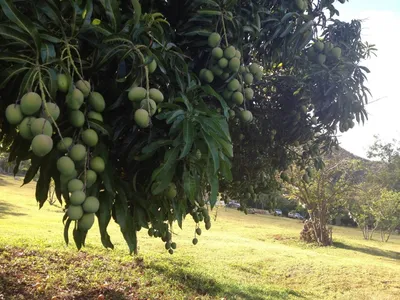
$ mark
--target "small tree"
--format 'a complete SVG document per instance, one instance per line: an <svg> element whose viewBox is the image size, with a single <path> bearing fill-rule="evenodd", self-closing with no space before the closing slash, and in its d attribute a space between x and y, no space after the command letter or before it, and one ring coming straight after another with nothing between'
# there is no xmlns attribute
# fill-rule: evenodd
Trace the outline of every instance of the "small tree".
<svg viewBox="0 0 400 300"><path fill-rule="evenodd" d="M384 189L381 193L381 195L379 199L373 203L373 208L374 216L376 220L377 227L379 228L382 242L388 242L392 232L396 227L400 225L400 193Z"/></svg>
<svg viewBox="0 0 400 300"><path fill-rule="evenodd" d="M300 237L307 242L315 242L323 246L332 245L332 240L331 231L326 227L330 218L330 212L336 207L343 206L353 193L355 188L354 182L351 178L352 172L356 165L353 161L340 159L339 157L331 157L326 163L325 167L314 174L312 168L306 168L305 171L295 166L291 167L289 172L285 173L281 176L286 183L286 189L290 198L296 199L301 203L305 205L311 218L305 222L303 230Z"/></svg>

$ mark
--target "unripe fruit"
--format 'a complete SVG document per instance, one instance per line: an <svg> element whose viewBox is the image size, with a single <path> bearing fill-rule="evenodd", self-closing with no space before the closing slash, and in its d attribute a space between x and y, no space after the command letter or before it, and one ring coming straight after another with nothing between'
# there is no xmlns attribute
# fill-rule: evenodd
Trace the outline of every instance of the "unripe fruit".
<svg viewBox="0 0 400 300"><path fill-rule="evenodd" d="M329 55L327 54L331 54L330 53L333 48L333 44L331 42L327 42L326 44L325 42L324 50L324 54Z"/></svg>
<svg viewBox="0 0 400 300"><path fill-rule="evenodd" d="M155 59L153 59L148 65L148 70L150 74L154 72L155 71L157 67L157 63Z"/></svg>
<svg viewBox="0 0 400 300"><path fill-rule="evenodd" d="M244 100L243 94L241 92L237 91L238 92L234 92L232 96L232 100L233 100L235 104L239 105L243 104Z"/></svg>
<svg viewBox="0 0 400 300"><path fill-rule="evenodd" d="M39 94L38 94L34 92L29 92L25 94L24 94L22 98L21 97L20 108L21 110L24 115L28 115L29 116L34 114L39 111L40 108L42 104L42 100Z"/></svg>
<svg viewBox="0 0 400 300"><path fill-rule="evenodd" d="M76 144L71 148L69 152L69 156L72 160L76 162L81 161L85 158L86 154L86 148L84 145L80 144Z"/></svg>
<svg viewBox="0 0 400 300"><path fill-rule="evenodd" d="M43 118L36 118L31 124L31 131L34 137L35 136L41 134L47 135L48 136L52 136L53 130L52 126L50 122Z"/></svg>
<svg viewBox="0 0 400 300"><path fill-rule="evenodd" d="M83 131L82 136L81 135L82 140L87 146L92 147L96 146L98 142L98 136L96 132L92 129L85 129L87 130Z"/></svg>
<svg viewBox="0 0 400 300"><path fill-rule="evenodd" d="M196 228L196 234L200 236L202 233L201 228Z"/></svg>
<svg viewBox="0 0 400 300"><path fill-rule="evenodd" d="M67 187L69 192L72 193L76 191L82 191L84 186L83 182L81 180L77 179L73 179L69 181Z"/></svg>
<svg viewBox="0 0 400 300"><path fill-rule="evenodd" d="M231 46L227 47L224 51L224 57L229 60L233 58L235 55L236 54L236 50L234 46Z"/></svg>
<svg viewBox="0 0 400 300"><path fill-rule="evenodd" d="M79 127L78 128L83 126L85 122L85 117L83 113L81 111L77 110L71 110L69 114L69 122L70 122L72 126L77 127Z"/></svg>
<svg viewBox="0 0 400 300"><path fill-rule="evenodd" d="M103 117L100 113L93 111L88 112L88 116L87 114L88 119L95 120L99 122L103 122Z"/></svg>
<svg viewBox="0 0 400 300"><path fill-rule="evenodd" d="M80 204L84 203L86 196L85 192L84 192L80 190L72 192L72 193L70 197L70 204L73 205L82 205Z"/></svg>
<svg viewBox="0 0 400 300"><path fill-rule="evenodd" d="M231 100L232 98L233 92L227 89L224 90L222 95L225 100Z"/></svg>
<svg viewBox="0 0 400 300"><path fill-rule="evenodd" d="M49 119L50 122L56 121L58 118L60 114L60 110L57 104L51 102L47 102L45 108L44 117Z"/></svg>
<svg viewBox="0 0 400 300"><path fill-rule="evenodd" d="M89 82L85 80L78 80L75 85L77 89L79 89L82 93L84 97L87 97L89 94L91 90L91 86Z"/></svg>
<svg viewBox="0 0 400 300"><path fill-rule="evenodd" d="M219 47L215 47L212 51L212 57L216 59L221 59L223 56L223 50Z"/></svg>
<svg viewBox="0 0 400 300"><path fill-rule="evenodd" d="M86 213L79 219L78 223L78 227L80 230L87 231L92 227L94 223L95 217L94 213Z"/></svg>
<svg viewBox="0 0 400 300"><path fill-rule="evenodd" d="M215 32L211 34L210 34L208 38L208 45L212 48L214 48L218 46L221 40L221 36L217 33Z"/></svg>
<svg viewBox="0 0 400 300"><path fill-rule="evenodd" d="M161 92L161 91L155 88L151 88L149 91L149 97L157 103L163 102L164 98L164 96Z"/></svg>
<svg viewBox="0 0 400 300"><path fill-rule="evenodd" d="M211 70L215 76L220 76L225 72L217 65L215 65L211 67Z"/></svg>
<svg viewBox="0 0 400 300"><path fill-rule="evenodd" d="M339 59L341 57L342 49L338 47L334 47L331 51L333 57L336 57L334 58Z"/></svg>
<svg viewBox="0 0 400 300"><path fill-rule="evenodd" d="M68 176L73 174L75 170L75 165L73 161L69 157L65 156L61 157L57 160L57 168L59 172L63 175Z"/></svg>
<svg viewBox="0 0 400 300"><path fill-rule="evenodd" d="M176 185L174 183L170 183L169 186L165 192L165 196L169 199L171 199L175 198L177 194Z"/></svg>
<svg viewBox="0 0 400 300"><path fill-rule="evenodd" d="M18 127L20 135L25 139L27 139L29 140L33 138L34 137L31 130L31 126L34 120L36 120L36 118L34 117L25 117L19 125Z"/></svg>
<svg viewBox="0 0 400 300"><path fill-rule="evenodd" d="M171 243L171 248L175 250L177 248L177 244L174 242Z"/></svg>
<svg viewBox="0 0 400 300"><path fill-rule="evenodd" d="M70 205L67 210L67 214L70 219L73 220L78 220L82 218L83 214L83 210L81 206L79 205Z"/></svg>
<svg viewBox="0 0 400 300"><path fill-rule="evenodd" d="M245 73L246 71L246 67L245 66L241 66L240 69L240 70L241 73Z"/></svg>
<svg viewBox="0 0 400 300"><path fill-rule="evenodd" d="M234 110L229 110L229 116L231 119L235 117L235 115L236 115Z"/></svg>
<svg viewBox="0 0 400 300"><path fill-rule="evenodd" d="M134 120L138 126L142 128L146 128L149 126L150 122L150 118L149 114L146 110L142 109L137 109L134 114Z"/></svg>
<svg viewBox="0 0 400 300"><path fill-rule="evenodd" d="M96 92L91 92L93 93L90 93L88 100L89 103L95 111L99 112L103 112L105 108L105 102L104 98L100 93Z"/></svg>
<svg viewBox="0 0 400 300"><path fill-rule="evenodd" d="M205 229L208 230L211 228L211 222L209 221L210 222L206 222L205 225Z"/></svg>
<svg viewBox="0 0 400 300"><path fill-rule="evenodd" d="M253 82L254 78L252 74L250 73L246 73L244 77L244 82L249 85L251 85Z"/></svg>
<svg viewBox="0 0 400 300"><path fill-rule="evenodd" d="M69 87L69 81L68 77L64 74L58 74L57 77L57 86L59 91L64 92L64 93L68 91Z"/></svg>
<svg viewBox="0 0 400 300"><path fill-rule="evenodd" d="M143 99L140 103L140 108L144 109L145 110L149 113L149 116L153 116L155 113L157 109L157 105L155 101L151 99Z"/></svg>
<svg viewBox="0 0 400 300"><path fill-rule="evenodd" d="M229 61L225 58L224 57L222 58L218 61L218 66L223 69L227 67L229 63Z"/></svg>
<svg viewBox="0 0 400 300"><path fill-rule="evenodd" d="M67 75L63 74L58 74L57 77L57 86L58 90L64 93L66 93L68 91L69 87L69 80Z"/></svg>
<svg viewBox="0 0 400 300"><path fill-rule="evenodd" d="M324 43L320 41L316 41L318 42L314 43L314 47L317 52L322 52L324 49Z"/></svg>
<svg viewBox="0 0 400 300"><path fill-rule="evenodd" d="M7 106L5 114L6 116L7 121L12 125L16 125L20 123L23 119L23 116L20 105L16 104L9 104L11 105Z"/></svg>
<svg viewBox="0 0 400 300"><path fill-rule="evenodd" d="M228 79L230 76L230 74L226 72L221 75L221 79L224 80Z"/></svg>
<svg viewBox="0 0 400 300"><path fill-rule="evenodd" d="M140 101L146 98L147 92L145 88L141 87L134 87L129 91L128 95L128 99L131 101Z"/></svg>
<svg viewBox="0 0 400 300"><path fill-rule="evenodd" d="M95 157L90 160L90 168L97 173L101 173L103 172L105 168L105 164L104 160L100 157Z"/></svg>
<svg viewBox="0 0 400 300"><path fill-rule="evenodd" d="M238 80L236 79L232 79L228 84L228 89L231 91L235 91L239 89L240 89L240 84Z"/></svg>
<svg viewBox="0 0 400 300"><path fill-rule="evenodd" d="M203 81L208 82L206 83L211 83L214 79L214 74L209 70L205 70L202 77Z"/></svg>
<svg viewBox="0 0 400 300"><path fill-rule="evenodd" d="M100 204L98 199L96 197L90 196L89 197L88 196L84 202L83 201L82 207L84 211L84 212L89 213L96 213L99 209Z"/></svg>
<svg viewBox="0 0 400 300"><path fill-rule="evenodd" d="M239 70L240 66L240 62L239 58L235 57L233 58L229 61L229 69L233 72L237 72Z"/></svg>
<svg viewBox="0 0 400 300"><path fill-rule="evenodd" d="M261 70L260 66L256 63L252 63L249 67L249 71L254 75L255 75L261 71Z"/></svg>
<svg viewBox="0 0 400 300"><path fill-rule="evenodd" d="M251 112L247 110L244 110L240 112L240 116L242 120L243 121L247 123L252 121L253 120L253 116Z"/></svg>
<svg viewBox="0 0 400 300"><path fill-rule="evenodd" d="M318 57L318 61L321 65L325 63L326 60L326 56L323 54L319 54Z"/></svg>
<svg viewBox="0 0 400 300"><path fill-rule="evenodd" d="M57 147L58 150L65 153L71 146L73 142L72 138L68 137L64 137L61 141L58 142Z"/></svg>
<svg viewBox="0 0 400 300"><path fill-rule="evenodd" d="M235 53L235 57L239 59L241 58L241 52L238 50L236 50Z"/></svg>
<svg viewBox="0 0 400 300"><path fill-rule="evenodd" d="M53 146L53 141L50 136L45 135L42 134L35 136L32 141L31 148L32 146L32 152L37 156L42 157L46 155L52 150Z"/></svg>
<svg viewBox="0 0 400 300"><path fill-rule="evenodd" d="M312 117L311 120L312 124L316 125L318 121L316 117Z"/></svg>
<svg viewBox="0 0 400 300"><path fill-rule="evenodd" d="M262 80L263 74L261 70L255 74L256 79L258 80Z"/></svg>
<svg viewBox="0 0 400 300"><path fill-rule="evenodd" d="M79 89L75 88L76 89L73 89L72 93L69 93L66 98L66 103L69 108L73 110L78 110L82 105L84 101L84 95Z"/></svg>
<svg viewBox="0 0 400 300"><path fill-rule="evenodd" d="M194 246L195 245L198 243L198 239L197 238L193 238L192 242Z"/></svg>
<svg viewBox="0 0 400 300"><path fill-rule="evenodd" d="M86 170L86 187L89 188L96 182L97 178L97 173L92 170ZM85 181L85 174L82 174L81 179L84 183Z"/></svg>

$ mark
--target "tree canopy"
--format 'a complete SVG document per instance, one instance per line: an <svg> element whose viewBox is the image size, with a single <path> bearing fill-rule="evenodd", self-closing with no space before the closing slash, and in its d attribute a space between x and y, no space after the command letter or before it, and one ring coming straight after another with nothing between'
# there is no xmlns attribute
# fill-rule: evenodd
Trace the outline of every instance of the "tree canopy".
<svg viewBox="0 0 400 300"><path fill-rule="evenodd" d="M0 94L0 122L0 148L10 153L9 160L16 162L16 172L21 161L30 160L30 167L24 179L25 185L39 172L35 197L42 208L54 181L56 198L66 206L64 237L68 243L70 224L77 248L82 247L96 214L104 247L114 247L106 230L111 218L118 223L132 253L137 249L136 231L146 228L151 236L162 238L171 254L176 246L172 241L171 226L176 221L180 227L184 217L190 213L198 227L203 220L207 230L211 225L208 209L214 207L219 192L244 201L280 188L275 171L285 169L294 162L303 169L312 164L318 169L324 166L319 155L337 144L336 135L337 128L343 132L353 127L355 121L364 123L369 90L365 85L367 69L360 64L375 50L373 45L361 42L361 22L356 20L348 23L335 19L339 14L338 7L345 1L269 0L209 0L123 1L103 0L59 1L55 0L27 1L0 0L1 77Z"/></svg>

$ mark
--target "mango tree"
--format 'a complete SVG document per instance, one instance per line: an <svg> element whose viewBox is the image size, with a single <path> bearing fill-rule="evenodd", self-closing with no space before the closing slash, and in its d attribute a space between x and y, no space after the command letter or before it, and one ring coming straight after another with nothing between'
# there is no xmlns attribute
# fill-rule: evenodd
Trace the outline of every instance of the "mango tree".
<svg viewBox="0 0 400 300"><path fill-rule="evenodd" d="M261 191L267 192L281 188L273 174L294 162L303 167L313 161L320 166L319 154L337 143L335 136L337 128L344 131L365 120L368 89L364 85L368 69L360 65L361 60L368 57L373 47L360 41L361 25L359 21L346 23L333 19L339 13L336 6L345 1L233 0L154 1L78 0L65 1L53 0L30 1L0 0L1 77L0 94L0 147L9 152L9 161L16 163L16 171L23 160L31 163L24 180L25 185L39 172L35 196L41 208L46 201L54 182L55 196L66 207L64 237L68 244L70 230L78 249L83 246L88 232L97 218L103 246L114 248L106 229L112 218L118 224L131 252L137 249L137 231L146 228L150 236L162 239L171 255L176 247L172 239L171 226L175 221L180 227L187 214L195 221L195 235L200 235L200 223L207 229L212 226L208 210L216 204L218 192L251 198Z"/></svg>

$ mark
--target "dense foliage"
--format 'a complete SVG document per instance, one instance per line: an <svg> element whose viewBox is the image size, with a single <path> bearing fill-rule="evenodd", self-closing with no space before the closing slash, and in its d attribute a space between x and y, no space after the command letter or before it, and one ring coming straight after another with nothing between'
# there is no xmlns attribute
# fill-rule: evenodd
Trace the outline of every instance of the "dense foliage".
<svg viewBox="0 0 400 300"><path fill-rule="evenodd" d="M9 160L19 165L21 161L30 160L31 165L24 180L26 184L40 171L35 196L41 207L47 199L50 186L54 181L56 197L68 208L64 218L66 242L70 225L74 225L73 236L78 249L83 245L96 213L104 247L114 247L106 230L111 217L118 223L132 253L137 249L136 231L147 227L150 235L161 238L171 254L176 246L172 240L172 224L175 220L181 227L183 217L190 213L196 223L196 234L200 235L199 223L203 221L207 230L211 225L208 208L215 205L218 193L240 198L243 204L260 193L267 194L281 187L274 174L296 161L301 169L312 163L317 169L323 167L319 155L336 144L336 130L345 131L366 118L365 104L369 90L364 86L368 70L359 64L374 48L360 41L361 25L359 21L346 23L333 19L339 13L336 6L345 1L269 0L181 0L151 1L81 0L59 1L55 0L27 1L0 0L2 10L0 16L1 111L0 122L0 139L2 149L10 152Z"/></svg>

